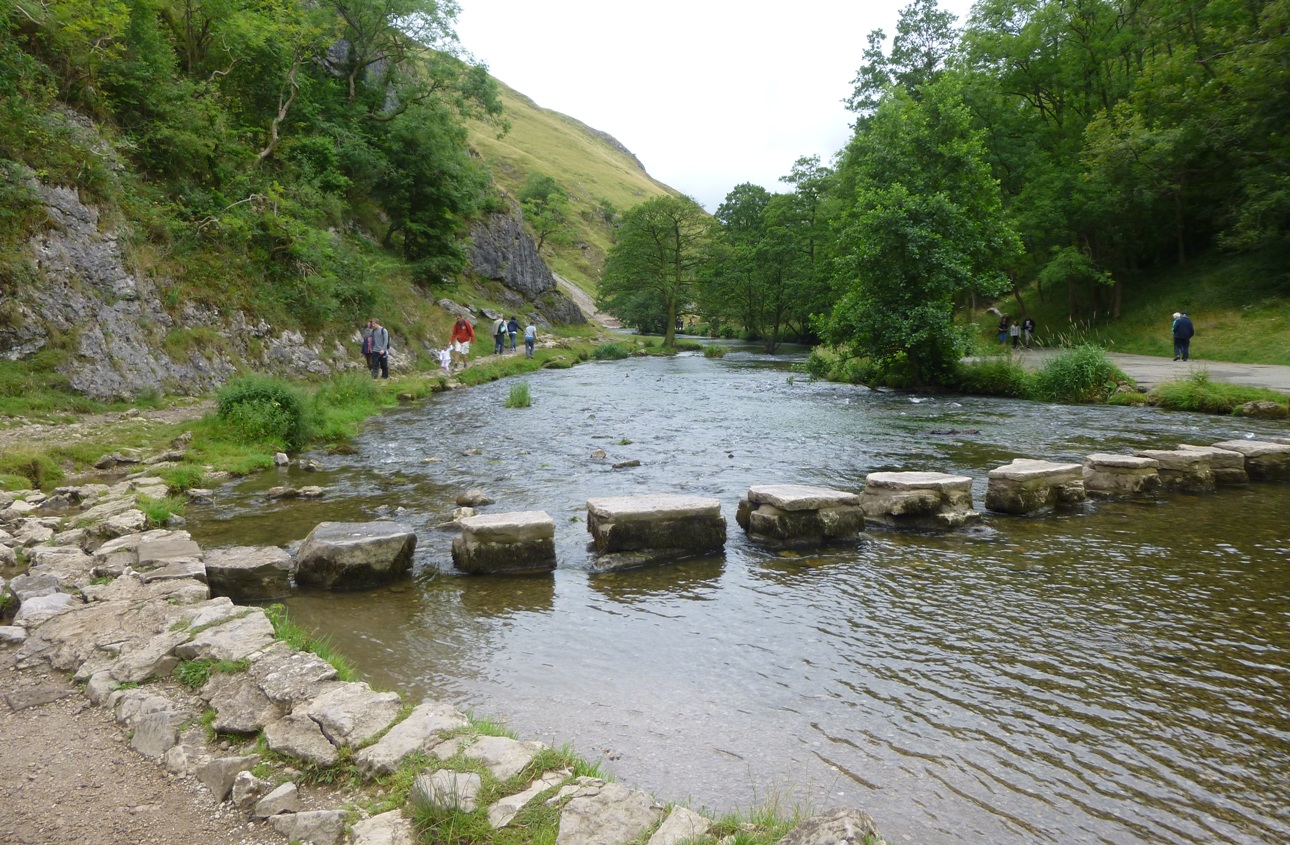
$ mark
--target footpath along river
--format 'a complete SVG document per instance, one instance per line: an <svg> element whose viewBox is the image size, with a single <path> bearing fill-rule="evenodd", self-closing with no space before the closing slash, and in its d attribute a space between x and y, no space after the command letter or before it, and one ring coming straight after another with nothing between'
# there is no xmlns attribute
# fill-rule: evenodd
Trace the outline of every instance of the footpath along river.
<svg viewBox="0 0 1290 845"><path fill-rule="evenodd" d="M532 408L503 408L512 380L444 394L370 422L351 456L316 455L323 472L272 471L222 491L216 505L189 510L190 530L203 546L297 543L320 521L396 517L418 529L415 577L388 589L352 594L300 595L287 602L293 619L324 633L375 683L416 698L437 698L505 722L521 738L568 745L626 783L718 812L778 801L781 808L850 805L866 809L893 843L1280 843L1290 834L1290 484L1257 484L1204 496L1170 495L1150 503L1094 503L1076 513L1030 518L989 515L975 528L939 536L872 531L861 545L798 556L774 554L749 543L733 520L737 501L753 483L803 483L858 490L873 470L935 470L971 475L979 505L988 470L1018 456L1080 461L1085 454L1288 434L1287 424L1135 408L1073 407L991 399L887 393L809 380L791 370L799 355L771 357L745 351L716 360L696 355L588 364L529 376ZM585 501L590 497L678 491L717 497L731 528L724 556L596 576L586 571ZM551 575L516 578L465 577L451 573L450 534L433 528L451 517L457 492L479 486L498 499L487 511L545 510L556 519L559 568ZM280 483L327 485L330 494L317 502L265 503L264 488ZM641 466L614 470L611 463L632 459Z"/></svg>

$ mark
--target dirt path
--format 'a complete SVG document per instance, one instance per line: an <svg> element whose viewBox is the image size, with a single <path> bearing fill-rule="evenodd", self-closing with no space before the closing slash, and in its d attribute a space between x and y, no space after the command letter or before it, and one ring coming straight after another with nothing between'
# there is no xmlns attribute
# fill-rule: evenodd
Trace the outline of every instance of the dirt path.
<svg viewBox="0 0 1290 845"><path fill-rule="evenodd" d="M0 647L0 744L4 757L4 774L0 781L0 842L8 845L129 845L282 845L283 838L262 824L252 824L229 804L216 805L209 790L195 779L170 776L160 765L130 749L124 731L113 721L109 710L91 705L76 686L57 673L14 670L11 666L13 647Z"/></svg>
<svg viewBox="0 0 1290 845"><path fill-rule="evenodd" d="M148 409L75 416L71 422L48 422L32 421L21 418L0 419L0 450L27 443L44 445L60 445L87 440L111 440L105 435L124 424L150 424L155 423L172 424L198 419L214 408L214 399L204 398L162 409Z"/></svg>
<svg viewBox="0 0 1290 845"><path fill-rule="evenodd" d="M1175 361L1168 358L1110 352L1107 357L1141 387L1150 389L1164 382L1183 380L1198 372L1206 372L1213 381L1252 387L1261 387L1290 395L1290 366L1209 361L1195 358L1187 362ZM1038 369L1047 360L1061 351L1054 349L1023 349L1010 354L1028 369Z"/></svg>

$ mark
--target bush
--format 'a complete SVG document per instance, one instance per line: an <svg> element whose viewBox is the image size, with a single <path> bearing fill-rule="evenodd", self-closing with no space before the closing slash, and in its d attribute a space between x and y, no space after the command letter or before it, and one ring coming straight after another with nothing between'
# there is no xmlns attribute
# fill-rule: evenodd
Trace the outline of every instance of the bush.
<svg viewBox="0 0 1290 845"><path fill-rule="evenodd" d="M993 358L969 363L960 363L955 370L952 387L960 392L972 395L1013 397L1024 397L1029 395L1031 377L1020 364L1006 358Z"/></svg>
<svg viewBox="0 0 1290 845"><path fill-rule="evenodd" d="M631 350L623 344L615 342L609 342L597 346L592 352L592 357L598 360L618 360L628 358L631 354Z"/></svg>
<svg viewBox="0 0 1290 845"><path fill-rule="evenodd" d="M299 451L311 443L316 429L316 418L308 400L300 390L284 380L252 373L232 380L216 394L217 416L225 425L230 437L245 443L267 443L289 451Z"/></svg>
<svg viewBox="0 0 1290 845"><path fill-rule="evenodd" d="M0 476L20 476L26 479L32 487L43 489L55 486L65 479L65 472L54 459L47 454L29 449L14 449L0 454Z"/></svg>
<svg viewBox="0 0 1290 845"><path fill-rule="evenodd" d="M678 351L699 351L703 349L703 345L697 341L685 339L678 339L674 341L674 349Z"/></svg>
<svg viewBox="0 0 1290 845"><path fill-rule="evenodd" d="M712 344L704 348L703 353L705 358L721 359L730 352L730 348L719 344Z"/></svg>
<svg viewBox="0 0 1290 845"><path fill-rule="evenodd" d="M1030 397L1043 401L1070 402L1104 402L1119 383L1131 381L1106 356L1104 349L1086 344L1061 351L1031 377Z"/></svg>

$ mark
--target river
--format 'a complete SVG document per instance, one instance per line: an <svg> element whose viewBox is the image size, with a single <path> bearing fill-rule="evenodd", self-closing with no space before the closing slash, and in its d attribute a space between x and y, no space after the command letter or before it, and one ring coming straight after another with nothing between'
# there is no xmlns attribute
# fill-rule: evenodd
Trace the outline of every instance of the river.
<svg viewBox="0 0 1290 845"><path fill-rule="evenodd" d="M351 594L299 595L287 602L293 620L322 632L377 686L447 702L504 723L520 737L572 748L618 780L717 814L769 804L817 811L844 804L868 810L892 843L1282 843L1290 836L1290 485L1258 484L1204 496L1173 494L1151 503L1094 503L1074 513L1026 518L989 515L973 529L942 535L872 531L860 545L800 555L770 553L749 542L733 520L736 503L751 484L802 483L858 490L873 470L930 470L972 475L979 507L988 470L1018 456L1078 461L1086 454L1287 433L1285 424L1136 408L1072 407L996 399L911 395L812 381L792 370L801 354L770 357L748 350L717 360L696 354L589 364L529 375L532 408L503 408L512 380L439 395L372 420L348 456L315 455L323 471L279 470L224 488L216 505L190 510L190 531L203 546L297 543L320 521L395 517L418 529L415 577L387 589ZM586 499L645 492L681 492L718 497L731 529L724 556L614 574L587 573ZM480 486L498 500L488 511L544 510L555 518L559 568L550 575L512 578L465 577L451 573L450 533L433 528L450 518L458 491ZM332 492L319 501L266 503L263 490L280 483L326 485ZM611 463L631 459L640 467L614 470Z"/></svg>

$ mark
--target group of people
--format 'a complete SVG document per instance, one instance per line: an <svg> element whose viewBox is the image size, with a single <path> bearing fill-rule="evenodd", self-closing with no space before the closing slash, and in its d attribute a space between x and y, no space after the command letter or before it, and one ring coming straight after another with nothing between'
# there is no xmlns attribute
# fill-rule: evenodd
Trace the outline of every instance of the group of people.
<svg viewBox="0 0 1290 845"><path fill-rule="evenodd" d="M1019 348L1024 338L1025 349L1031 348L1035 330L1035 321L1027 316L1022 322L1017 322L1007 315L1002 315L998 328L998 344L1006 346L1010 340L1012 348Z"/></svg>
<svg viewBox="0 0 1290 845"><path fill-rule="evenodd" d="M373 378L388 378L389 334L377 318L370 318L362 332L362 351ZM439 352L439 363L445 373L452 373L456 368L466 369L471 343L475 341L475 333L473 325L465 316L459 316L451 330L448 345ZM520 328L517 318L512 317L508 320L499 317L493 324L496 354L503 354L508 339L510 351L515 351ZM536 325L531 320L522 332L526 357L534 358L537 335Z"/></svg>

